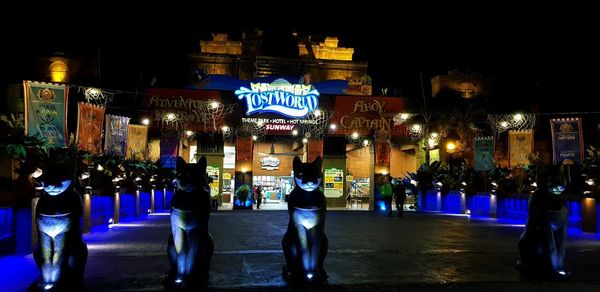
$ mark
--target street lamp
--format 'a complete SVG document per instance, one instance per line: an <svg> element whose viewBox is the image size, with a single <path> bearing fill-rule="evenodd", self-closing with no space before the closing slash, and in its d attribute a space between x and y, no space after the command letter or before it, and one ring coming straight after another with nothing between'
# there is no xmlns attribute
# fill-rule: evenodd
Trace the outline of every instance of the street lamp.
<svg viewBox="0 0 600 292"><path fill-rule="evenodd" d="M446 149L448 153L452 153L455 152L455 151L457 147L455 143L451 141L448 141L446 145Z"/></svg>

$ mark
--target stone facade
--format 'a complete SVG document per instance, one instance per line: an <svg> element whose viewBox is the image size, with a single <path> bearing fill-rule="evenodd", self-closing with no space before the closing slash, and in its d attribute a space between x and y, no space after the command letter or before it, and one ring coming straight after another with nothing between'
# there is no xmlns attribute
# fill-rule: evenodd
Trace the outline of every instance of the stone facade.
<svg viewBox="0 0 600 292"><path fill-rule="evenodd" d="M242 55L242 43L238 41L228 41L228 34L213 34L213 41L200 40L200 47L201 53L213 54Z"/></svg>

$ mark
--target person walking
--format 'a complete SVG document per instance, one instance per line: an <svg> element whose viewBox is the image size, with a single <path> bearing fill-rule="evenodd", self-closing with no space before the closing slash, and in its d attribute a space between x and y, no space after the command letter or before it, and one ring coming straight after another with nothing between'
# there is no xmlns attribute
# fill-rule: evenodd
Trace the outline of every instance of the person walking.
<svg viewBox="0 0 600 292"><path fill-rule="evenodd" d="M403 216L404 207L404 203L406 199L406 189L401 179L397 179L394 187L393 192L395 203L399 218Z"/></svg>

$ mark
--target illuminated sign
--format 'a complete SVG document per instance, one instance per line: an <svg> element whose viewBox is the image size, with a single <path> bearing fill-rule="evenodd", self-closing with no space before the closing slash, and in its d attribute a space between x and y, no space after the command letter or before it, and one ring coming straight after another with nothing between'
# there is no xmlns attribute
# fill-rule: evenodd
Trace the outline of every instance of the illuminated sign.
<svg viewBox="0 0 600 292"><path fill-rule="evenodd" d="M240 100L245 98L247 106L247 110L246 114L249 115L260 113L276 113L285 116L295 118L304 117L313 111L318 108L318 102L319 92L310 85L296 84L292 84L283 79L278 79L270 83L251 83L251 88L242 87L234 92Z"/></svg>
<svg viewBox="0 0 600 292"><path fill-rule="evenodd" d="M267 131L291 131L294 127L294 125L292 124L267 124L266 123L265 128Z"/></svg>
<svg viewBox="0 0 600 292"><path fill-rule="evenodd" d="M224 146L224 151L223 168L226 169L234 169L235 167L235 147L233 146Z"/></svg>
<svg viewBox="0 0 600 292"><path fill-rule="evenodd" d="M260 159L261 167L262 169L271 170L277 169L279 168L280 162L279 158L273 157L265 157Z"/></svg>
<svg viewBox="0 0 600 292"><path fill-rule="evenodd" d="M219 167L215 166L210 166L210 165L206 167L206 173L208 177L213 181L209 184L211 191L211 197L216 197L219 193Z"/></svg>
<svg viewBox="0 0 600 292"><path fill-rule="evenodd" d="M324 172L325 183L324 188L324 195L327 197L343 197L343 170L336 168L327 168Z"/></svg>

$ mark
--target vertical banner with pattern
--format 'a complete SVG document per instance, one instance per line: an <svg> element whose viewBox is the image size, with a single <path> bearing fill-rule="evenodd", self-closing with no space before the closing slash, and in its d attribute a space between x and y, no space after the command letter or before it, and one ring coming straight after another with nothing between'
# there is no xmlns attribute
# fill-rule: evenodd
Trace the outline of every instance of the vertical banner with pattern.
<svg viewBox="0 0 600 292"><path fill-rule="evenodd" d="M389 165L390 163L390 156L391 150L390 143L386 141L376 141L375 146L375 157L376 163Z"/></svg>
<svg viewBox="0 0 600 292"><path fill-rule="evenodd" d="M319 155L322 159L323 157L323 140L309 140L308 143L307 147L308 153L308 161L311 162Z"/></svg>
<svg viewBox="0 0 600 292"><path fill-rule="evenodd" d="M581 122L580 118L567 118L563 119L550 119L553 145L553 160L554 164L579 164L583 159L584 148Z"/></svg>
<svg viewBox="0 0 600 292"><path fill-rule="evenodd" d="M42 83L30 81L23 81L25 102L25 134L33 136L38 135L47 138L49 145L53 147L64 147L68 146L67 121L68 87L63 84Z"/></svg>
<svg viewBox="0 0 600 292"><path fill-rule="evenodd" d="M147 150L148 126L140 125L128 124L127 147L127 153L126 158L130 159L133 158L139 160L144 160Z"/></svg>
<svg viewBox="0 0 600 292"><path fill-rule="evenodd" d="M179 135L178 131L172 130L164 130L161 136L160 147L160 156L161 162L164 168L172 168L172 169L176 168L176 164L178 153L179 139Z"/></svg>
<svg viewBox="0 0 600 292"><path fill-rule="evenodd" d="M478 137L474 139L474 143L475 167L475 171L488 171L494 169L494 141L493 137L489 136L490 137Z"/></svg>
<svg viewBox="0 0 600 292"><path fill-rule="evenodd" d="M78 105L78 124L76 138L78 149L85 150L93 154L100 154L101 150L101 142L102 129L105 110L106 108L87 103L81 102Z"/></svg>
<svg viewBox="0 0 600 292"><path fill-rule="evenodd" d="M126 117L110 115L106 115L105 130L105 151L110 155L125 156L127 147L126 147L128 127L129 122L130 118Z"/></svg>
<svg viewBox="0 0 600 292"><path fill-rule="evenodd" d="M239 137L236 141L236 148L235 152L236 156L236 161L251 161L253 158L253 141L251 137Z"/></svg>
<svg viewBox="0 0 600 292"><path fill-rule="evenodd" d="M522 131L509 131L509 152L510 160L509 164L511 168L518 165L530 165L529 156L533 151L533 130L524 130Z"/></svg>

